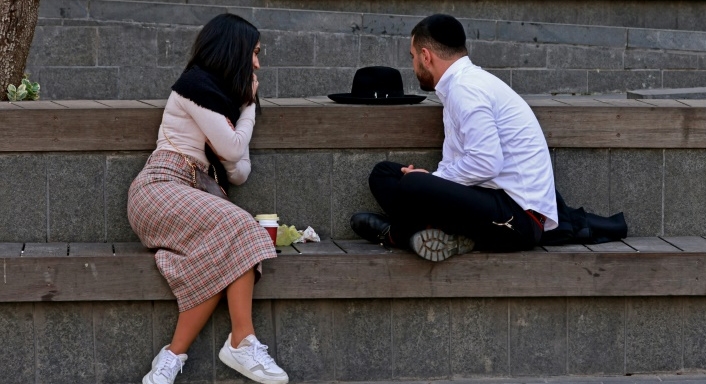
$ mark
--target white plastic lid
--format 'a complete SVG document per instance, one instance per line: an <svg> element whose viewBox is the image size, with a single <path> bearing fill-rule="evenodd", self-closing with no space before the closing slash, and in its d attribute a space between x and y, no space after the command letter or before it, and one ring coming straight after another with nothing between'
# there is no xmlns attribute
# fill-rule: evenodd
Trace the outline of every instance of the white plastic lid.
<svg viewBox="0 0 706 384"><path fill-rule="evenodd" d="M255 216L255 220L259 221L264 220L271 220L278 221L279 219L277 214L259 214Z"/></svg>

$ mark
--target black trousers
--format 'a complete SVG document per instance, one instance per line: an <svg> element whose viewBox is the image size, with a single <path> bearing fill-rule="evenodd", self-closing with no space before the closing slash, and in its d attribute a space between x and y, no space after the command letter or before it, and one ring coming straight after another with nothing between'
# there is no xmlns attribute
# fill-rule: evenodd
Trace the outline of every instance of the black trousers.
<svg viewBox="0 0 706 384"><path fill-rule="evenodd" d="M407 247L411 236L418 231L428 228L438 228L449 234L463 235L474 240L476 249L490 251L511 251L532 249L539 241L543 230L538 223L511 198L505 191L473 186L465 186L427 173L417 172L403 174L401 168L407 165L384 161L376 165L369 176L370 189L380 206L389 217L391 222L391 238L398 247Z"/></svg>

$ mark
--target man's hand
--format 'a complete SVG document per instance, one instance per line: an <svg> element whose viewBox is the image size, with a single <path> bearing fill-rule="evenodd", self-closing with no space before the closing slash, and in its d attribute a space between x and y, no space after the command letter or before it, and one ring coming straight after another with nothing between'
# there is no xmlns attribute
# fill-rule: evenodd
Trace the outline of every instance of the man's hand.
<svg viewBox="0 0 706 384"><path fill-rule="evenodd" d="M410 164L409 166L401 168L402 173L405 174L413 172L418 172L429 173L427 170L423 169L418 169L414 168L414 166Z"/></svg>

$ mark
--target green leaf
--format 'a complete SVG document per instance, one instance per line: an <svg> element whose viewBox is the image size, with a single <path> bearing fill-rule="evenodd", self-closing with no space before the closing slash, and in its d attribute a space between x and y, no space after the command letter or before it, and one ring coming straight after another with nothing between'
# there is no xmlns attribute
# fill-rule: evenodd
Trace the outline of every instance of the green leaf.
<svg viewBox="0 0 706 384"><path fill-rule="evenodd" d="M39 92L40 88L40 86L36 81L34 84L33 82L31 88L34 93L35 93Z"/></svg>
<svg viewBox="0 0 706 384"><path fill-rule="evenodd" d="M26 90L22 90L21 92L18 88L17 97L17 101L20 101L25 99L26 98L27 94Z"/></svg>
<svg viewBox="0 0 706 384"><path fill-rule="evenodd" d="M31 88L31 83L27 78L23 78L21 82L22 84L23 85L24 85L29 88L30 86Z"/></svg>
<svg viewBox="0 0 706 384"><path fill-rule="evenodd" d="M21 84L18 88L17 86L17 91L18 93L22 91L25 92L26 92L26 88L27 88L25 84Z"/></svg>
<svg viewBox="0 0 706 384"><path fill-rule="evenodd" d="M15 86L13 84L9 84L7 88L8 92L16 92L17 90Z"/></svg>

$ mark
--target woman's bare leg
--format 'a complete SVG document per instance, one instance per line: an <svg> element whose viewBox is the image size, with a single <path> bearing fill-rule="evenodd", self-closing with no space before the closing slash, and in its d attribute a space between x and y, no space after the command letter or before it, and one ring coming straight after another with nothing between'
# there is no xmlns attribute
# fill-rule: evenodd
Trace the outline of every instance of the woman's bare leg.
<svg viewBox="0 0 706 384"><path fill-rule="evenodd" d="M167 349L178 355L186 352L205 325L214 311L222 296L221 292L195 307L180 313L177 322L176 328L170 345Z"/></svg>
<svg viewBox="0 0 706 384"><path fill-rule="evenodd" d="M253 268L249 270L226 288L226 292L231 322L232 330L231 341L232 347L237 348L240 342L247 336L254 333L254 327L252 321L252 301L255 278L255 272Z"/></svg>

